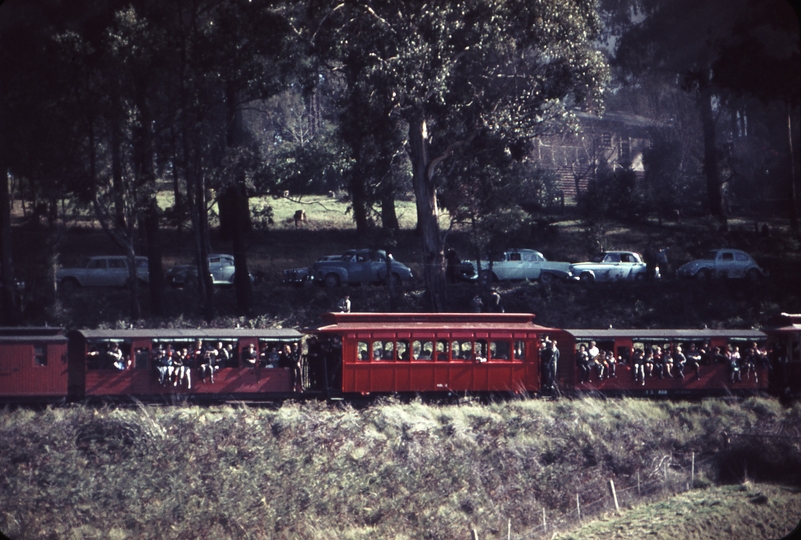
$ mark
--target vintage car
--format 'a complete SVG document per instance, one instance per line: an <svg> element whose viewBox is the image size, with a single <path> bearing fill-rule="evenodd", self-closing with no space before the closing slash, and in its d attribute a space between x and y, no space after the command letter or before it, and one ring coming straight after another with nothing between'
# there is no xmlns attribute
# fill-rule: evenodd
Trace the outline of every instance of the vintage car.
<svg viewBox="0 0 801 540"><path fill-rule="evenodd" d="M311 267L300 267L284 270L283 273L283 283L289 285L302 285L311 284ZM317 262L342 261L342 255L327 255L318 259Z"/></svg>
<svg viewBox="0 0 801 540"><path fill-rule="evenodd" d="M124 287L128 285L130 277L126 256L96 256L88 258L82 266L70 268L60 268L55 275L60 290L65 291L75 290L80 287L95 287L99 286L114 287ZM136 275L142 283L149 283L148 261L146 257L136 257Z"/></svg>
<svg viewBox="0 0 801 540"><path fill-rule="evenodd" d="M676 272L677 277L707 279L715 277L724 278L745 278L756 280L767 276L767 272L758 265L750 255L742 251L734 249L717 249L708 251L701 259L691 261L681 266Z"/></svg>
<svg viewBox="0 0 801 540"><path fill-rule="evenodd" d="M591 261L575 263L570 265L570 279L586 282L646 279L646 264L639 253L627 251L607 251L597 254ZM661 277L658 266L655 270L655 278Z"/></svg>
<svg viewBox="0 0 801 540"><path fill-rule="evenodd" d="M408 267L394 260L392 256L381 250L360 249L347 251L340 257L326 257L314 263L310 269L310 279L315 283L320 283L331 288L343 284L382 283L386 281L388 277L387 263L389 258L390 270L389 277L395 285L413 279L413 273Z"/></svg>
<svg viewBox="0 0 801 540"><path fill-rule="evenodd" d="M491 261L487 260L480 261L480 269L479 280L487 281L538 280L544 283L550 283L554 281L566 279L569 275L570 263L549 261L538 251L530 249L512 249L501 253ZM478 263L471 261L476 273L478 273Z"/></svg>
<svg viewBox="0 0 801 540"><path fill-rule="evenodd" d="M209 271L211 275L213 284L219 286L232 286L234 282L235 269L234 258L232 255L224 254L211 254L208 256L209 262ZM196 265L176 265L165 273L165 279L170 286L177 288L196 283L198 275L198 269ZM254 276L250 275L251 281L254 281Z"/></svg>

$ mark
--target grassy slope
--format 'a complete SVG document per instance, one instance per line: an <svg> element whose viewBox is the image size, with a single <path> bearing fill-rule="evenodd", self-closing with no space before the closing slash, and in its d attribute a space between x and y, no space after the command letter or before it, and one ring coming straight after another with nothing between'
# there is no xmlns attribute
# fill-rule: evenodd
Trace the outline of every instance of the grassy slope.
<svg viewBox="0 0 801 540"><path fill-rule="evenodd" d="M473 527L485 538L505 538L508 519L517 534L535 533L545 507L551 522L573 511L577 492L585 502L608 499L607 482L613 478L621 493L640 474L643 482L660 484L662 460L670 456L670 476L688 470L690 455L696 453L696 484L701 487L726 478L740 483L744 477L801 483L801 405L785 410L772 400L752 399L740 403L713 400L695 403L584 399L575 401L524 400L489 404L432 405L386 401L364 409L318 403L286 403L278 410L224 407L155 407L124 409L59 408L42 411L6 410L0 417L0 529L13 538L253 538L364 539L387 538L466 538ZM720 518L697 522L714 538L730 537L727 527L746 528L743 516L722 509ZM755 509L772 511L780 501L771 490L768 503ZM783 433L791 438L744 437L740 434ZM798 507L799 492L786 491L787 502ZM681 521L676 511L689 516L678 497L672 519ZM779 528L791 526L760 514ZM723 431L731 435L730 446L723 446ZM704 490L709 501L716 493Z"/></svg>
<svg viewBox="0 0 801 540"><path fill-rule="evenodd" d="M801 517L801 497L799 488L762 484L745 483L740 485L728 485L683 493L663 501L638 507L624 512L619 516L609 515L570 532L554 535L556 540L615 540L648 538L654 540L719 540L723 538L749 540L782 538L797 526Z"/></svg>

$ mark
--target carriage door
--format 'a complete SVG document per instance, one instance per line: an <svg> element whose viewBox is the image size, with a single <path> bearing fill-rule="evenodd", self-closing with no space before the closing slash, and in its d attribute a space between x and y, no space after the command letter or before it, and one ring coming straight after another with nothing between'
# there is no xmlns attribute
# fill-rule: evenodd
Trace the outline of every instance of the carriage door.
<svg viewBox="0 0 801 540"><path fill-rule="evenodd" d="M132 394L151 394L158 386L158 378L150 357L152 348L152 343L150 338L134 338L130 344L130 352L126 362L129 358L131 362L130 368L126 371L131 374Z"/></svg>

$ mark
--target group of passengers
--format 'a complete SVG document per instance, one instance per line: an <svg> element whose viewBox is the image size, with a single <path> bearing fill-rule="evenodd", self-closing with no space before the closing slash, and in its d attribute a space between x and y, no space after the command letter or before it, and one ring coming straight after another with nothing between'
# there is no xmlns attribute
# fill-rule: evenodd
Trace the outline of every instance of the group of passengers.
<svg viewBox="0 0 801 540"><path fill-rule="evenodd" d="M214 375L220 368L231 364L234 357L234 349L231 343L225 344L218 342L214 345L206 344L201 340L197 340L191 348L187 346L175 349L171 343L160 344L152 350L151 359L158 373L159 382L162 386L169 385L177 386L185 383L188 389L191 389L191 375L193 368L197 368L202 383L209 377L211 383L214 384Z"/></svg>
<svg viewBox="0 0 801 540"><path fill-rule="evenodd" d="M708 343L699 344L689 343L685 348L680 344L672 344L656 345L634 348L630 357L634 381L644 386L647 377L667 377L684 379L690 369L698 381L701 377L701 365L710 365L714 363L724 363L727 367L731 383L742 381L743 373L748 381L753 374L755 382L758 382L757 366L769 366L768 356L764 347L759 347L756 342L750 342L743 353L737 344L720 347L710 347ZM627 359L622 356L616 357L612 351L600 351L595 342L590 340L589 346L581 343L576 358L580 373L580 383L592 382L592 375L594 371L599 379L615 377L617 364L627 364Z"/></svg>
<svg viewBox="0 0 801 540"><path fill-rule="evenodd" d="M580 345L576 358L577 364L580 369L580 382L592 382L592 375L594 371L600 381L606 378L616 378L617 365L619 360L615 355L613 351L604 351L599 349L595 341L590 341L589 346L585 344Z"/></svg>

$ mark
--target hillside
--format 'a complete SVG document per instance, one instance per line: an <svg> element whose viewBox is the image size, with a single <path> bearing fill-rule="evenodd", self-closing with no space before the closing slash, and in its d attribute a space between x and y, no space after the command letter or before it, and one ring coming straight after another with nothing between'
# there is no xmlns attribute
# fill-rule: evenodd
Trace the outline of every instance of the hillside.
<svg viewBox="0 0 801 540"><path fill-rule="evenodd" d="M568 538L637 538L636 531L653 531L657 538L685 538L730 538L735 539L772 538L790 531L801 510L801 405L785 409L772 400L670 402L586 399L572 401L518 400L488 404L473 403L433 404L387 400L365 408L316 402L283 404L280 408L161 406L94 409L81 406L41 410L6 409L0 419L0 529L12 538L221 539L233 538L282 539L468 538L472 529L482 538L506 539L510 526L515 538L540 538L542 519L566 532L577 526L576 501L580 498L583 523L603 516L599 525L569 533ZM609 480L614 480L625 515L610 521ZM779 486L755 487L747 482L782 482ZM690 487L695 491L670 499L670 494Z"/></svg>

